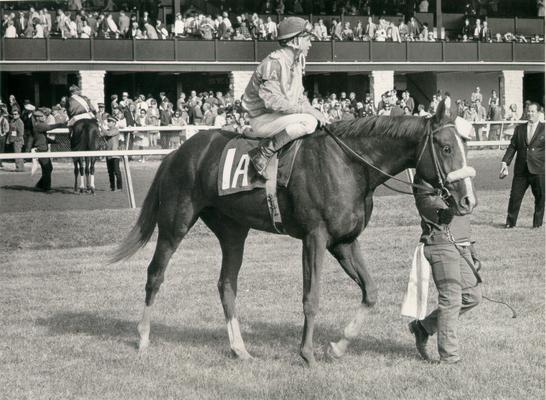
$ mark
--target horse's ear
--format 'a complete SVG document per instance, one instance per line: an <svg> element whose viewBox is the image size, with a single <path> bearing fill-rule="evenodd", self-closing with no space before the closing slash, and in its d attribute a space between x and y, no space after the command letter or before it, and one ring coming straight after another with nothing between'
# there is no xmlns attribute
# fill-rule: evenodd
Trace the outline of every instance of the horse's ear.
<svg viewBox="0 0 546 400"><path fill-rule="evenodd" d="M447 97L441 101L438 106L435 114L434 118L439 122L443 120L448 119L452 117L451 106L451 101L450 97Z"/></svg>

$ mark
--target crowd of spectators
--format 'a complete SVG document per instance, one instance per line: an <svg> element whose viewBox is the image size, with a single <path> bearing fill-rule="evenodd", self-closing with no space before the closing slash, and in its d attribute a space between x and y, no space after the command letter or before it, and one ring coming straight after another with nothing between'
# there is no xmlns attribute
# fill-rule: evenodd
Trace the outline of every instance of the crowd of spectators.
<svg viewBox="0 0 546 400"><path fill-rule="evenodd" d="M276 18L269 15L260 17L257 13L242 13L237 15L224 11L214 16L197 12L177 13L173 24L165 25L161 20L153 18L148 11L143 11L138 19L137 14L124 11L114 14L108 11L86 11L82 9L71 11L59 9L52 14L47 8L37 9L32 7L27 11L22 10L3 13L2 29L5 38L34 38L57 37L66 39L75 38L109 38L151 39L184 38L211 40L275 40L277 36L277 27ZM352 23L337 17L327 21L320 17L313 25L314 40L373 41L432 41L449 39L444 32L440 32L426 23L422 23L412 16L407 20L402 14L394 21L383 16L376 17L370 16ZM456 36L457 40L466 41L501 42L543 42L543 35L537 34L531 37L527 37L509 32L493 32L486 21L470 13L465 19L464 25Z"/></svg>
<svg viewBox="0 0 546 400"><path fill-rule="evenodd" d="M191 91L188 97L184 92L177 99L172 101L162 91L158 97L141 94L131 97L128 92L124 92L119 96L113 93L108 104L100 103L96 114L102 131L108 130L108 121L114 118L116 128L125 128L135 126L149 127L160 126L177 126L195 125L221 128L225 130L243 134L250 128L248 116L241 107L241 101L219 91L200 92ZM441 99L451 95L445 92L438 91L427 104L417 104L408 90L399 91L394 89L384 93L376 105L369 92L360 98L353 92L330 93L324 96L316 93L311 99L312 106L319 110L332 122L376 115L391 116L409 116L413 115L428 117L434 114ZM457 115L475 124L475 140L496 140L509 138L513 132L515 125L511 124L496 124L479 124L488 121L514 121L525 119L525 110L518 110L516 104L502 105L495 89L486 99L478 86L468 99L458 99L452 102ZM32 112L37 108L26 99L21 107L15 97L11 95L6 105L0 101L0 152L4 152L4 147L16 141L20 144L18 152L25 148L29 151L27 141L32 129ZM177 148L185 139L187 131L161 132L152 129L145 132L135 132L119 136L128 148ZM59 103L51 107L38 107L44 113L48 124L67 122L66 98L62 98ZM15 120L20 118L24 132L13 136L21 137L20 141L10 137L8 133ZM544 112L541 108L541 119L544 120Z"/></svg>
<svg viewBox="0 0 546 400"><path fill-rule="evenodd" d="M184 11L197 8L210 13L226 11L238 13L247 12L254 13L271 14L358 15L392 15L401 14L410 15L416 12L435 12L436 3L432 0L266 0L259 2L248 0L193 0L183 3ZM444 1L442 5L442 12L496 17L505 16L517 16L521 17L544 16L544 0L471 0L467 1ZM83 9L105 11L133 10L141 12L145 10L157 15L160 7L166 5L156 0L50 0L46 1L34 1L24 2L36 6L44 5L75 11ZM9 10L21 8L21 2L11 1L4 1L3 8Z"/></svg>

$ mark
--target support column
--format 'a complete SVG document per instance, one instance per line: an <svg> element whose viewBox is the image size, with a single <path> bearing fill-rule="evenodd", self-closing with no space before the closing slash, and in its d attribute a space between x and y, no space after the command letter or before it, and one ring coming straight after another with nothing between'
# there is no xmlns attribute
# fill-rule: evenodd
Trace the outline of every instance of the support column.
<svg viewBox="0 0 546 400"><path fill-rule="evenodd" d="M381 95L387 91L394 89L394 71L372 71L370 78L370 92L375 106L376 108L381 100Z"/></svg>
<svg viewBox="0 0 546 400"><path fill-rule="evenodd" d="M518 115L523 113L523 79L524 71L520 70L504 70L501 75L500 84L500 93L501 105L506 111L511 104L517 104Z"/></svg>
<svg viewBox="0 0 546 400"><path fill-rule="evenodd" d="M89 98L94 107L98 109L97 103L106 101L105 100L104 83L104 79L106 71L100 70L96 71L87 70L83 71L79 71L78 78L79 82L79 86L81 90L83 95Z"/></svg>
<svg viewBox="0 0 546 400"><path fill-rule="evenodd" d="M229 76L230 84L230 91L234 98L236 100L240 99L243 94L245 89L249 82L251 77L252 77L253 71L232 71Z"/></svg>

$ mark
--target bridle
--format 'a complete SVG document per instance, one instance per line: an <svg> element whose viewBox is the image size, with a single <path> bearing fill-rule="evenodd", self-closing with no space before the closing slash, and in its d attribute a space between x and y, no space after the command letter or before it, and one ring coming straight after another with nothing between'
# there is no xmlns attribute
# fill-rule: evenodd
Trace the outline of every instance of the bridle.
<svg viewBox="0 0 546 400"><path fill-rule="evenodd" d="M453 196L445 185L446 179L446 174L442 169L437 156L433 143L434 134L448 127L457 127L453 124L449 123L432 130L428 129L423 138L423 144L418 153L416 168L417 168L427 147L431 148L431 155L435 170L435 177L437 180L437 185L433 185L432 189L428 186L399 179L376 166L364 156L358 153L352 149L336 135L334 135L327 124L323 127L329 136L348 154L363 164L374 169L383 175L416 189L422 194L430 194L440 196L446 204ZM382 184L390 189L399 193L413 195L414 193L397 189L392 187L385 183ZM430 120L427 124L427 128L430 123Z"/></svg>
<svg viewBox="0 0 546 400"><path fill-rule="evenodd" d="M437 180L437 186L431 185L441 192L439 194L446 204L448 200L453 197L449 190L445 184L447 176L441 167L438 158L434 144L433 145L434 134L446 128L450 128L451 127L456 129L456 125L452 123L448 123L433 130L428 130L426 134L425 133L424 143L421 149L418 153L416 164L416 169L417 169L428 144L431 151L431 158L434 166L435 172L435 177Z"/></svg>

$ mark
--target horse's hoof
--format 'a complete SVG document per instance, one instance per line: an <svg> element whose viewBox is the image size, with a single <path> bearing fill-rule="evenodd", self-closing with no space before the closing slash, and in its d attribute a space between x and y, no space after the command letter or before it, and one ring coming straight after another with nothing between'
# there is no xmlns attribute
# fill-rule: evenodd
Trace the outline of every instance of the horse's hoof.
<svg viewBox="0 0 546 400"><path fill-rule="evenodd" d="M145 354L147 350L149 347L149 340L143 340L141 339L139 343L138 350L138 351L140 355Z"/></svg>
<svg viewBox="0 0 546 400"><path fill-rule="evenodd" d="M84 188L80 188L79 191L80 194L82 194L86 191L85 190Z"/></svg>
<svg viewBox="0 0 546 400"><path fill-rule="evenodd" d="M337 343L331 342L327 345L326 344L325 352L324 352L327 359L333 360L338 359L339 359L344 356L344 352L340 350L336 344Z"/></svg>
<svg viewBox="0 0 546 400"><path fill-rule="evenodd" d="M240 351L242 350L237 350L231 349L232 353L235 358L242 361L252 360L253 358L246 350Z"/></svg>
<svg viewBox="0 0 546 400"><path fill-rule="evenodd" d="M311 368L315 368L317 365L317 363L314 355L312 351L311 352L303 351L304 350L300 351L300 355L303 359L305 362L307 367Z"/></svg>

